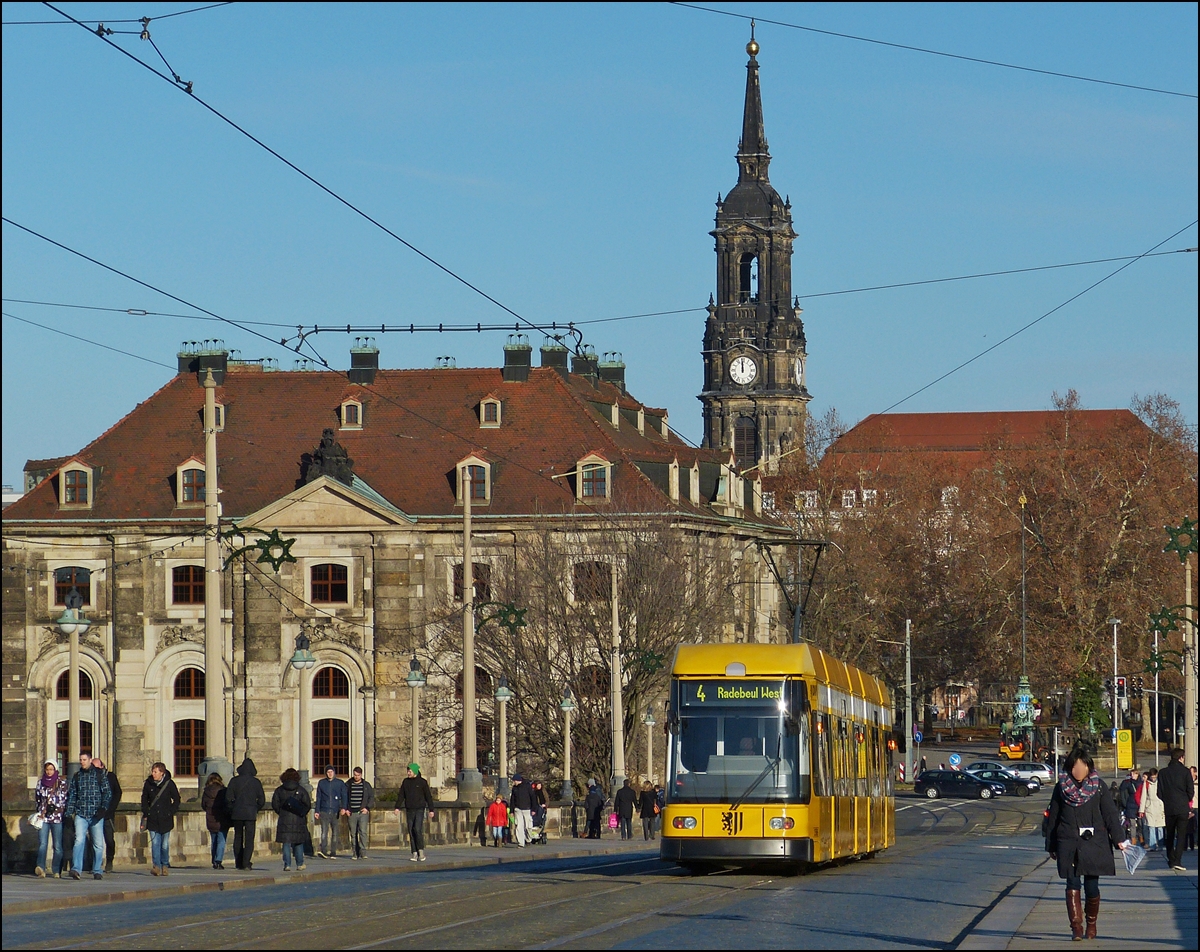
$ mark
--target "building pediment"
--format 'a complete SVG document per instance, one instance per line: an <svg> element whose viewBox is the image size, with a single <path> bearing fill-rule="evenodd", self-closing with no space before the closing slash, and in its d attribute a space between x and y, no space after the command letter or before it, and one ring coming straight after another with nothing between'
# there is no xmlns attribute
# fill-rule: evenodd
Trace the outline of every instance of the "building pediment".
<svg viewBox="0 0 1200 952"><path fill-rule="evenodd" d="M261 528L299 529L318 528L341 529L364 529L414 525L416 520L388 502L359 477L355 477L350 487L329 476L320 476L241 520L240 524Z"/></svg>

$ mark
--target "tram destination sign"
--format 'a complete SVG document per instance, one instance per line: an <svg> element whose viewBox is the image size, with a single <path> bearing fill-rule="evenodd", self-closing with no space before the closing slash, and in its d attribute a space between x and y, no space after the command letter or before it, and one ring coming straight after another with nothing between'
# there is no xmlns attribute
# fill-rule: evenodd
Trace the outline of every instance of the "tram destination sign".
<svg viewBox="0 0 1200 952"><path fill-rule="evenodd" d="M739 679L680 681L680 707L699 708L721 706L755 706L778 703L784 699L784 682L779 680L766 681Z"/></svg>

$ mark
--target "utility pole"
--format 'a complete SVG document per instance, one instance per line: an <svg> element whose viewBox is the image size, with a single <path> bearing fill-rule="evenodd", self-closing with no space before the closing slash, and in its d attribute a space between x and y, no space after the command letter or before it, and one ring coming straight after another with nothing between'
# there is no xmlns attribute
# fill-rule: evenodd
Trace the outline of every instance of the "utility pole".
<svg viewBox="0 0 1200 952"><path fill-rule="evenodd" d="M216 772L228 780L233 774L233 765L227 760L226 733L222 601L223 566L220 553L219 526L220 513L218 475L216 404L216 382L211 368L204 371L205 499L205 691L204 705L205 727L205 758L198 771L201 777Z"/></svg>
<svg viewBox="0 0 1200 952"><path fill-rule="evenodd" d="M474 489L470 463L462 466L463 528L463 687L462 745L463 767L457 778L459 801L474 804L482 800L482 778L477 765L477 749L475 703L474 586L471 529L471 494Z"/></svg>
<svg viewBox="0 0 1200 952"><path fill-rule="evenodd" d="M612 743L613 747L612 764L612 789L614 794L623 786L625 775L622 681L620 654L620 634L618 604L618 574L615 554L611 566L611 625L612 629L611 678Z"/></svg>
<svg viewBox="0 0 1200 952"><path fill-rule="evenodd" d="M1121 700L1118 696L1118 631L1121 620L1111 616L1107 621L1113 626L1113 684L1111 696L1113 707L1113 720L1114 766L1117 762L1117 737L1121 723ZM1114 767L1115 777L1119 780L1119 768Z"/></svg>
<svg viewBox="0 0 1200 952"><path fill-rule="evenodd" d="M1185 585L1183 646L1185 709L1185 726L1184 745L1186 765L1196 765L1198 756L1197 735L1200 731L1198 723L1197 704L1197 636L1192 605L1192 575L1191 556L1185 556Z"/></svg>
<svg viewBox="0 0 1200 952"><path fill-rule="evenodd" d="M906 619L905 640L906 666L906 727L908 731L908 737L906 741L906 759L908 763L906 770L906 779L910 782L915 782L917 764L913 747L915 733L914 712L912 693L912 661L911 638L911 619Z"/></svg>

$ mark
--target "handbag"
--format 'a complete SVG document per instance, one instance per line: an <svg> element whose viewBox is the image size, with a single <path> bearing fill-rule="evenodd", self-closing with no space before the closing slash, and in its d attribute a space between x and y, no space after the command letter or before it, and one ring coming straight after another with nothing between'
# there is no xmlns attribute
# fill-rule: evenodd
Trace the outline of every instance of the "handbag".
<svg viewBox="0 0 1200 952"><path fill-rule="evenodd" d="M609 815L608 824L610 830L616 830L619 825L619 818L617 813L614 812Z"/></svg>
<svg viewBox="0 0 1200 952"><path fill-rule="evenodd" d="M286 811L300 817L307 817L308 810L301 799L293 792L281 806Z"/></svg>
<svg viewBox="0 0 1200 952"><path fill-rule="evenodd" d="M146 811L142 816L139 825L139 830L143 832L147 831L148 825L148 814L155 806L165 791L166 787L166 782L160 783L160 788L158 792L152 800Z"/></svg>
<svg viewBox="0 0 1200 952"><path fill-rule="evenodd" d="M34 813L29 816L28 821L31 826L36 830L41 830L46 822L45 817L38 813Z"/></svg>

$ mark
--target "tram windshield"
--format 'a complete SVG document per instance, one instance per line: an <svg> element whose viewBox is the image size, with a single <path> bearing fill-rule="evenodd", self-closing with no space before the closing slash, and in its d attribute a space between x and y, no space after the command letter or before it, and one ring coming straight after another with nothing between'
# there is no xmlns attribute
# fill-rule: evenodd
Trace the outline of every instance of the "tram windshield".
<svg viewBox="0 0 1200 952"><path fill-rule="evenodd" d="M809 789L807 718L793 714L791 698L802 704L802 689L792 692L787 681L737 681L677 681L673 691L673 708L678 714L678 725L672 736L671 799L684 802L743 803L795 802L808 800Z"/></svg>

